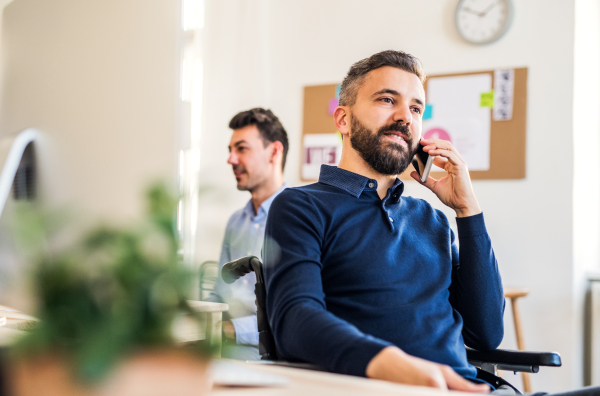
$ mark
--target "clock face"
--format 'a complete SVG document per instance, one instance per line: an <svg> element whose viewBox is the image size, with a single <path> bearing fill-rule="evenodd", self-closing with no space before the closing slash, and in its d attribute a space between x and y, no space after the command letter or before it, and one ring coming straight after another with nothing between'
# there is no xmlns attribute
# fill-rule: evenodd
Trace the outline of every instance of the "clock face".
<svg viewBox="0 0 600 396"><path fill-rule="evenodd" d="M484 44L492 42L500 38L508 29L512 20L513 8L510 0L461 0L456 9L456 24L459 32L467 41L478 44Z"/></svg>

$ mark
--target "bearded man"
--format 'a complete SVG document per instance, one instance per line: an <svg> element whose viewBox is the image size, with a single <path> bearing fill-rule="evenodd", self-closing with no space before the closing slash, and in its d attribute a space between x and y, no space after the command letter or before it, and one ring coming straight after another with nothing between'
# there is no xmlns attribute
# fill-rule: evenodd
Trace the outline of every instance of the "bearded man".
<svg viewBox="0 0 600 396"><path fill-rule="evenodd" d="M343 137L343 154L338 167L322 166L318 183L284 190L273 202L267 222L263 253L267 291L267 309L277 348L283 359L310 362L335 372L411 384L476 392L489 391L488 387L476 378L477 370L467 362L465 345L484 350L497 348L503 337L503 289L496 261L480 207L473 191L466 163L450 142L436 139L420 140L425 98L423 84L425 76L419 60L403 52L385 51L353 64L343 82L340 93L340 104L334 112L335 125ZM445 215L424 200L403 196L403 183L397 176L407 168L419 144L430 155L435 157L434 163L448 174L437 181L431 177L423 184L456 213L460 249ZM410 174L420 183L416 171Z"/></svg>

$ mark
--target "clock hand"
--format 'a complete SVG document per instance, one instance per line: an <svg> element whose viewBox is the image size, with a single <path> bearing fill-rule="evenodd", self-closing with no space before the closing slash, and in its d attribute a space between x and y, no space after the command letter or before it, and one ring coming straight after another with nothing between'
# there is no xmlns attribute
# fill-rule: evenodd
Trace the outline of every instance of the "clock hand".
<svg viewBox="0 0 600 396"><path fill-rule="evenodd" d="M498 3L498 1L495 1L482 12L478 15L481 17L485 16L488 12L492 10Z"/></svg>
<svg viewBox="0 0 600 396"><path fill-rule="evenodd" d="M481 16L479 12L473 10L467 7L463 7L462 10L478 16Z"/></svg>

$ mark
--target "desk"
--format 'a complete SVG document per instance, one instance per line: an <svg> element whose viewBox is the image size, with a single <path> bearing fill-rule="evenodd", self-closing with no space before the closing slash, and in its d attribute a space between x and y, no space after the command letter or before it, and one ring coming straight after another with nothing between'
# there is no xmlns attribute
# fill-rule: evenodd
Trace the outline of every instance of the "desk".
<svg viewBox="0 0 600 396"><path fill-rule="evenodd" d="M223 303L208 302L202 301L196 301L190 300L188 302L195 311L205 314L206 322L206 338L212 345L221 345L222 337L222 313L229 310L228 305Z"/></svg>
<svg viewBox="0 0 600 396"><path fill-rule="evenodd" d="M220 358L220 349L222 334L222 313L228 310L228 305L223 303L219 303L202 301L188 300L189 305L197 312L202 314L205 325L203 328L199 328L197 322L188 317L182 317L176 320L173 327L173 332L176 340L181 343L194 342L200 340L206 340L213 345L220 346L216 355Z"/></svg>
<svg viewBox="0 0 600 396"><path fill-rule="evenodd" d="M300 369L255 363L238 362L237 364L250 369L288 378L291 382L287 386L279 387L246 387L232 388L215 386L209 395L214 396L325 396L391 395L398 396L437 396L448 395L449 393L429 388L401 385L388 382L357 377ZM473 393L451 392L453 396L465 395L473 396Z"/></svg>
<svg viewBox="0 0 600 396"><path fill-rule="evenodd" d="M27 330L32 328L38 320L38 319L5 306L0 305L0 317L6 318L6 323L0 327L0 346L4 347L10 345L20 337L23 335L23 330Z"/></svg>
<svg viewBox="0 0 600 396"><path fill-rule="evenodd" d="M174 336L177 341L182 343L203 340L208 340L211 344L221 346L222 324L222 313L228 310L228 305L223 303L219 303L189 300L188 303L195 311L203 314L205 326L202 328L198 328L198 323L190 318L182 317L177 320L174 324L173 329ZM38 320L30 316L0 305L0 317L7 317L9 321L14 319L17 322L25 322ZM10 328L12 326L0 326L0 345L6 345L11 343L21 332ZM220 348L218 354L220 357Z"/></svg>

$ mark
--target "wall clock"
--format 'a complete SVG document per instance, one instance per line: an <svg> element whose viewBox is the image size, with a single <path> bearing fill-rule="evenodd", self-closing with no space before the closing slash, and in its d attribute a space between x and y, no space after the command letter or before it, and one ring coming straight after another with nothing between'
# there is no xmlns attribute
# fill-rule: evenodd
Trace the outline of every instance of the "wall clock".
<svg viewBox="0 0 600 396"><path fill-rule="evenodd" d="M514 8L511 0L461 0L456 8L455 21L458 31L463 38L472 43L479 44L487 44L495 41L504 35L512 23Z"/></svg>

